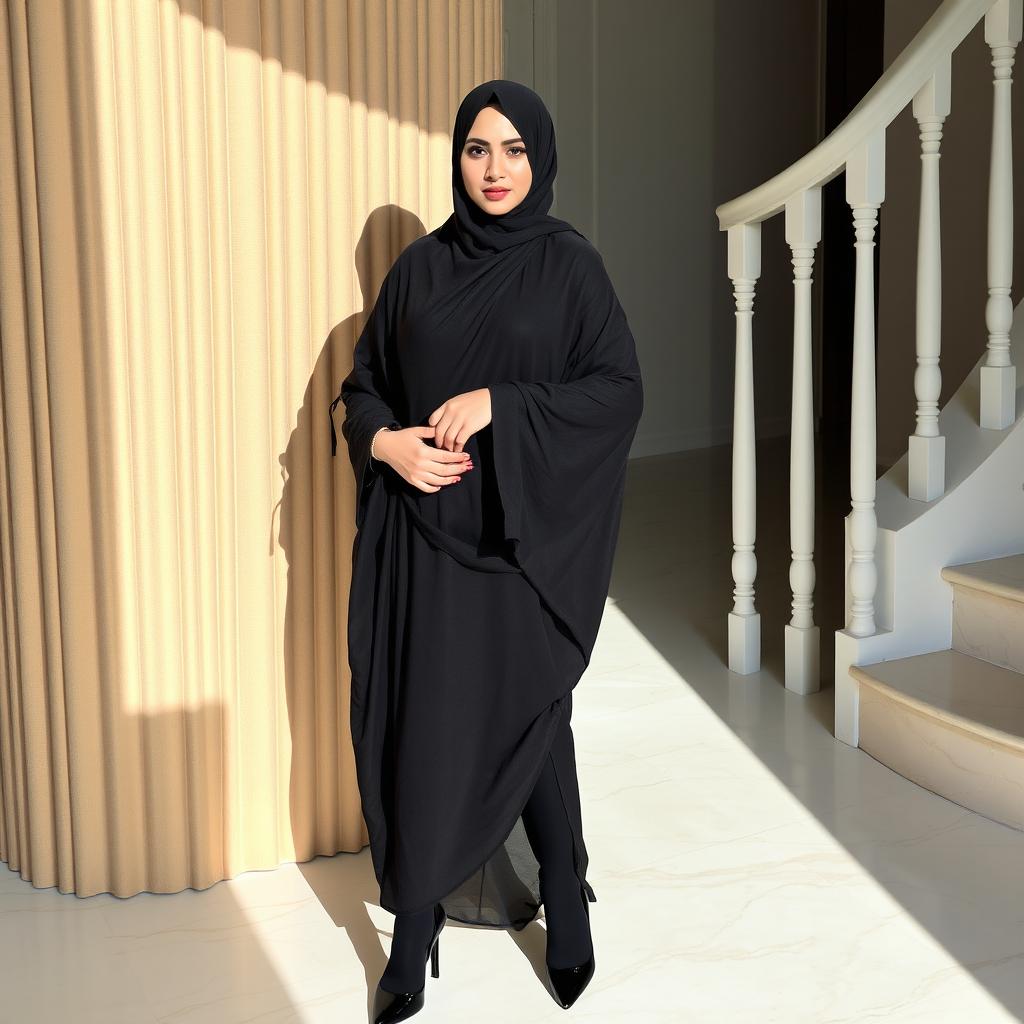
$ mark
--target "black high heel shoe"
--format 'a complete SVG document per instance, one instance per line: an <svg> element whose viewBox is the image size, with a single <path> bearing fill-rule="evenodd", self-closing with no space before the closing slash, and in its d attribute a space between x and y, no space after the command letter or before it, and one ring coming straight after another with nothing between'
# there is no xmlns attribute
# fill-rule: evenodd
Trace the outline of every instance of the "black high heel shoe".
<svg viewBox="0 0 1024 1024"><path fill-rule="evenodd" d="M568 967L554 967L545 959L548 987L550 992L561 1007L567 1009L572 1006L589 983L595 973L595 961L593 949L588 959L579 965ZM581 886L584 906L589 922L589 904L586 890Z"/></svg>
<svg viewBox="0 0 1024 1024"><path fill-rule="evenodd" d="M382 988L378 982L373 1005L373 1024L396 1024L407 1019L422 1009L424 1002L425 983L416 993L393 993ZM428 952L431 964L431 977L439 978L439 936L448 916L439 902L434 908L435 926L428 948Z"/></svg>

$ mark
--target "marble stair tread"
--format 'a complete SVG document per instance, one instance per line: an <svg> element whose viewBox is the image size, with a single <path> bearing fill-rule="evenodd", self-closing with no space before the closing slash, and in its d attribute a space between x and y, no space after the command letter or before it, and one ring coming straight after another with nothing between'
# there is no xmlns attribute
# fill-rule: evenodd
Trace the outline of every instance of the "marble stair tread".
<svg viewBox="0 0 1024 1024"><path fill-rule="evenodd" d="M955 650L943 650L861 666L851 666L850 673L863 683L890 692L889 696L934 717L999 743L1012 746L1024 753L1024 674L998 666Z"/></svg>
<svg viewBox="0 0 1024 1024"><path fill-rule="evenodd" d="M1024 553L944 567L940 570L942 577L950 583L988 592L1012 600L1024 603Z"/></svg>

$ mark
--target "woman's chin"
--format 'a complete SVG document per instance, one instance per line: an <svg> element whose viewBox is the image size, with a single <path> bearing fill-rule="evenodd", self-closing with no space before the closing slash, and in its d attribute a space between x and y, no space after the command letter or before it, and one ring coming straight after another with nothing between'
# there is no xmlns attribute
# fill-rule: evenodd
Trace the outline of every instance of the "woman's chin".
<svg viewBox="0 0 1024 1024"><path fill-rule="evenodd" d="M501 204L486 200L480 205L482 209L494 216L499 216L509 212L519 204L514 204L510 206L504 206Z"/></svg>

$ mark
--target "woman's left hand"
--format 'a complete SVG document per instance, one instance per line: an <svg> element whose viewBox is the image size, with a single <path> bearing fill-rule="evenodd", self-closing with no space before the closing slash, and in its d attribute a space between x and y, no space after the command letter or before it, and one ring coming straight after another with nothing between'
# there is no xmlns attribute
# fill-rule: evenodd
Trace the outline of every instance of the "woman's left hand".
<svg viewBox="0 0 1024 1024"><path fill-rule="evenodd" d="M428 424L435 428L434 444L438 448L445 448L454 452L462 452L465 444L471 436L491 422L491 396L488 388L481 388L453 396L432 412L428 418Z"/></svg>

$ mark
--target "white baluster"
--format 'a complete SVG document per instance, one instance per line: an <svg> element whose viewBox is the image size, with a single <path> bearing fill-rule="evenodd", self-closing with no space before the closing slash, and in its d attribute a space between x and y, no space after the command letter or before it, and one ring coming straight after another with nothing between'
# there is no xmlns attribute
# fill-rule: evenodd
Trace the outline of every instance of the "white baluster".
<svg viewBox="0 0 1024 1024"><path fill-rule="evenodd" d="M729 669L740 674L747 674L760 669L760 617L754 606L756 507L754 398L752 352L752 320L755 283L760 274L760 223L736 225L728 229L728 273L733 283L736 306L736 330L732 478L732 504L734 604L728 618Z"/></svg>
<svg viewBox="0 0 1024 1024"><path fill-rule="evenodd" d="M988 220L988 296L985 319L989 337L986 362L981 371L981 394L980 425L987 428L1003 429L1015 420L1016 369L1009 360L1009 337L1013 314L1011 297L1013 226L1011 96L1012 70L1016 45L1022 38L1022 0L998 0L985 16L985 39L991 48L994 84Z"/></svg>
<svg viewBox="0 0 1024 1024"><path fill-rule="evenodd" d="M819 629L813 622L813 597L815 570L813 558L814 526L814 430L811 320L812 276L815 249L821 237L821 188L815 187L796 194L786 203L785 218L786 239L791 248L794 271L794 315L790 471L790 511L792 614L790 623L785 626L785 687L803 695L820 689L820 650Z"/></svg>
<svg viewBox="0 0 1024 1024"><path fill-rule="evenodd" d="M874 235L880 206L884 198L885 131L882 127L851 154L846 165L846 199L852 209L856 240L856 261L851 418L851 512L848 518L850 555L847 577L850 598L849 617L846 627L853 636L866 636L875 633L874 596L877 584L875 553L877 526L875 507L876 462L875 343L874 316Z"/></svg>
<svg viewBox="0 0 1024 1024"><path fill-rule="evenodd" d="M951 95L951 62L948 54L930 79L914 97L913 112L919 126L922 154L917 264L916 347L917 364L914 376L914 387L917 403L915 433L910 436L908 448L909 466L908 493L914 500L931 501L944 492L945 438L939 434L938 417L941 386L940 356L941 350L941 272L939 163L943 121L950 111Z"/></svg>

